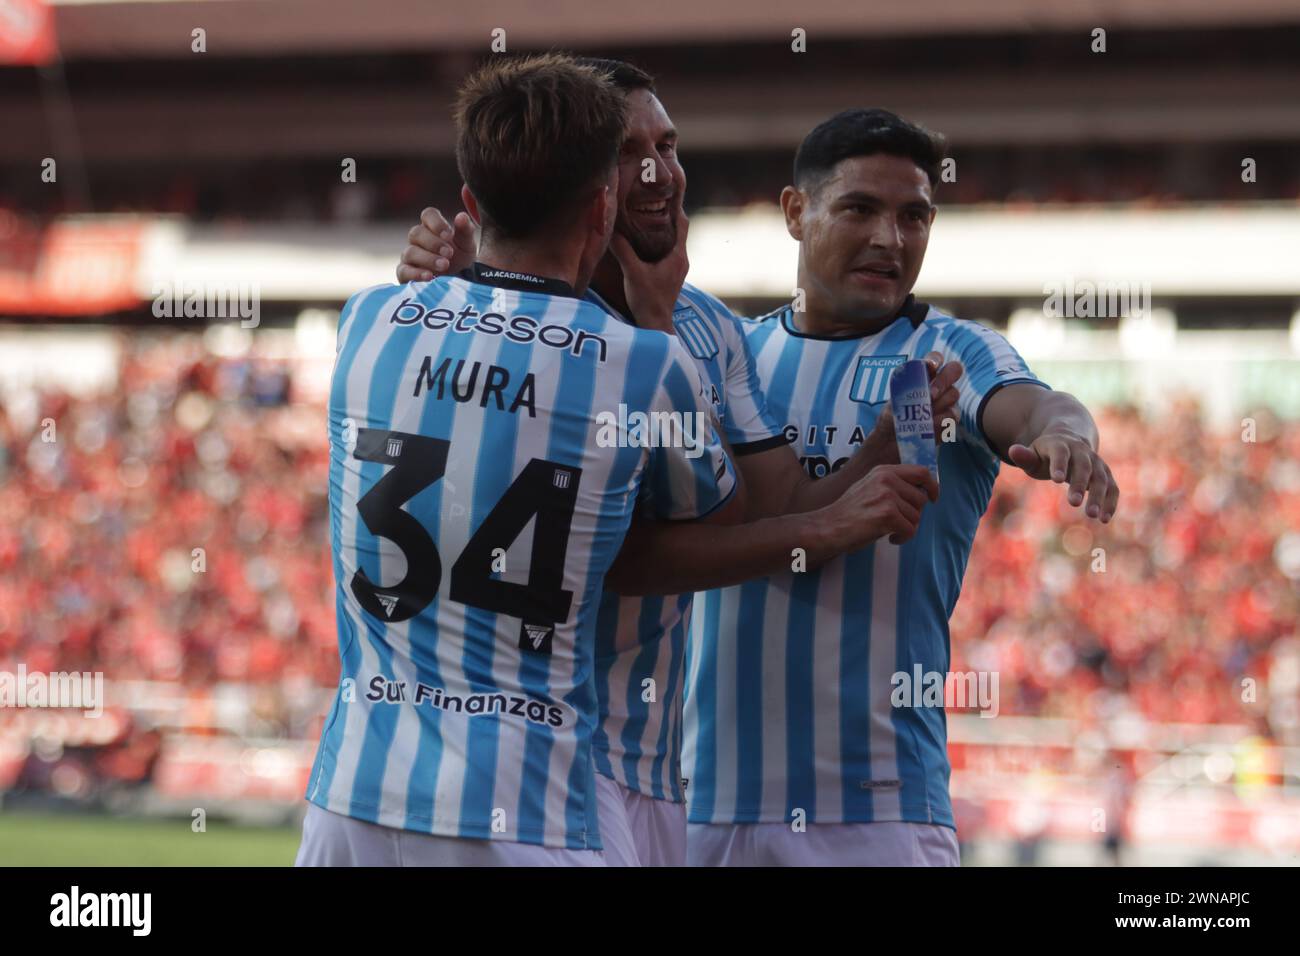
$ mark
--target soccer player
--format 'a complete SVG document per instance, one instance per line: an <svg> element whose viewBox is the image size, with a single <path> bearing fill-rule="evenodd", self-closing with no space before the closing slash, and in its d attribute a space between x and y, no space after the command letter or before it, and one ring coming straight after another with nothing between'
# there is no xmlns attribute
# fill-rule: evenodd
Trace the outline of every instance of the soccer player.
<svg viewBox="0 0 1300 956"><path fill-rule="evenodd" d="M676 339L616 321L581 296L607 246L616 215L617 157L627 118L623 97L604 76L561 55L495 61L468 79L459 93L457 157L467 209L481 225L480 258L466 274L403 287L380 286L354 295L342 311L329 408L331 529L342 678L309 781L300 865L586 865L603 863L590 752L598 711L592 675L600 588L639 500L660 519L696 519L722 506L737 485L735 475L712 430L694 364ZM657 414L703 423L689 443L644 448L599 442L599 410L621 405L631 414Z"/></svg>
<svg viewBox="0 0 1300 956"><path fill-rule="evenodd" d="M744 483L747 525L736 529L675 529L671 535L638 520L615 567L598 618L596 687L602 715L594 742L604 830L627 834L611 853L611 862L669 865L684 864L686 825L680 765L685 642L694 590L748 579L791 564L797 546L814 565L828 549L817 542L825 527L846 524L833 514L805 524L762 520L829 507L851 508L842 497L876 465L898 461L888 415L855 443L859 453L846 457L834 474L816 481L790 450L783 421L768 413L739 320L716 298L686 283L685 218L681 211L686 181L677 153L677 134L646 72L620 61L589 60L626 93L629 127L620 153L619 212L610 251L597 267L587 297L627 323L675 333L695 361ZM460 269L475 256L476 240L469 216L462 212L449 224L436 209L425 209L396 274L404 282ZM905 509L903 537L908 535L924 496L909 496L908 479L919 481L914 470L880 471L858 490L882 515L896 506ZM931 390L940 419L955 407L960 364L937 369ZM624 571L655 580L652 586L637 586Z"/></svg>
<svg viewBox="0 0 1300 956"><path fill-rule="evenodd" d="M690 782L688 856L692 865L957 865L943 704L917 705L917 693L895 693L918 674L943 680L949 665L949 624L980 518L988 504L1001 459L1037 478L1067 484L1068 502L1105 523L1115 512L1119 490L1098 451L1098 429L1080 402L1041 383L1002 336L976 323L958 320L916 300L912 293L936 213L933 197L944 152L942 140L886 111L857 109L838 114L808 133L794 160L794 182L780 196L788 231L800 244L797 286L806 291L806 312L786 306L745 327L770 412L790 426L804 461L834 464L844 459L887 409L889 369L934 351L963 365L957 426L939 448L941 498L923 512L917 534L901 545L882 540L805 573L786 573L705 594L695 603L686 694L684 772Z"/></svg>

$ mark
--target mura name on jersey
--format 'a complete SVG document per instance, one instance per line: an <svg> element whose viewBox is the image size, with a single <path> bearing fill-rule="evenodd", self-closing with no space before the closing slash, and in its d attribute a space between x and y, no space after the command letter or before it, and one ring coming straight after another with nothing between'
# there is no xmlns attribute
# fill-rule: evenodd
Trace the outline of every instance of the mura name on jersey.
<svg viewBox="0 0 1300 956"><path fill-rule="evenodd" d="M512 386L510 371L504 367L478 361L468 362L464 359L444 358L435 369L432 356L425 356L417 374L413 394L417 399L422 393L441 401L448 398L461 403L476 401L480 408L487 408L490 401L496 409L517 414L522 407L530 418L536 418L535 377L530 371Z"/></svg>
<svg viewBox="0 0 1300 956"><path fill-rule="evenodd" d="M803 426L788 423L783 430L787 442L794 446L801 464L813 479L825 477L843 467L865 440L868 432L861 424L852 425L814 424Z"/></svg>

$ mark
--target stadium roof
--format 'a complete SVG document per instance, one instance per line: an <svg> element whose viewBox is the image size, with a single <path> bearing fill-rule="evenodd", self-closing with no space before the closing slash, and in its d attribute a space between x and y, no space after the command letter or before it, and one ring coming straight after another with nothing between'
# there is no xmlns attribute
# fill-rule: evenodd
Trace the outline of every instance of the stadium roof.
<svg viewBox="0 0 1300 956"><path fill-rule="evenodd" d="M89 57L173 57L188 54L191 30L201 26L207 33L207 56L488 48L494 28L504 28L510 50L556 46L577 49L603 44L688 44L756 41L777 36L784 42L796 26L806 30L810 44L819 36L839 38L878 35L946 35L1131 28L1149 29L1269 25L1300 22L1300 6L1292 0L1147 0L1081 4L1045 4L1038 0L916 0L867 6L835 0L807 0L794 8L785 0L725 0L703 4L695 0L658 0L654 3L594 3L589 0L555 0L541 5L512 0L482 0L474 4L432 5L425 0L277 0L157 0L126 3L103 0L54 0L59 47L66 59Z"/></svg>

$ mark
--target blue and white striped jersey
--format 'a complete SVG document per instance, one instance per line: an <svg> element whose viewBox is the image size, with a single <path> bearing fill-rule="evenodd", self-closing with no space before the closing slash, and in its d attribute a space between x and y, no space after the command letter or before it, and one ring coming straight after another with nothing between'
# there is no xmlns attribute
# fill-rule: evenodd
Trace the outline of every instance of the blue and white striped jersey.
<svg viewBox="0 0 1300 956"><path fill-rule="evenodd" d="M713 432L697 371L675 337L628 327L580 299L443 276L430 282L372 288L354 296L343 309L329 406L331 527L342 678L309 781L307 799L328 810L387 826L449 836L498 839L576 849L600 849L590 745L597 718L593 673L598 602L602 581L641 499L665 519L696 518L721 504L735 487L734 473ZM651 447L634 423L650 413L675 415L695 441Z"/></svg>
<svg viewBox="0 0 1300 956"><path fill-rule="evenodd" d="M894 366L934 351L962 362L957 440L940 446L940 501L926 506L916 537L899 547L883 540L810 571L780 574L698 596L688 648L684 754L690 820L694 823L791 822L799 809L807 822L903 821L954 825L949 795L945 716L941 706L892 706L893 675L949 671L948 619L955 605L976 529L989 501L1000 463L979 425L984 402L1002 386L1019 382L1039 383L1004 337L974 322L960 321L910 299L902 315L880 333L829 339L797 332L788 306L746 327L769 407L782 421L809 474L818 478L843 465L862 442L889 401L888 373Z"/></svg>
<svg viewBox="0 0 1300 956"><path fill-rule="evenodd" d="M596 687L601 719L593 744L597 771L633 790L660 799L681 802L681 715L685 646L693 595L624 597L608 591L602 596L597 627ZM678 299L673 317L677 338L694 359L710 402L733 453L738 456L786 444L781 426L768 412L740 320L715 298L686 283ZM592 291L587 297L613 314L618 314Z"/></svg>

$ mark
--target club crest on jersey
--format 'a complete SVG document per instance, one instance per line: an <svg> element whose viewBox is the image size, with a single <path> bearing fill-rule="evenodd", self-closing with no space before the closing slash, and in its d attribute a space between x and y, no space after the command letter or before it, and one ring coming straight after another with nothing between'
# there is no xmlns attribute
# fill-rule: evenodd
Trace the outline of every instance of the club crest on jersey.
<svg viewBox="0 0 1300 956"><path fill-rule="evenodd" d="M908 358L904 355L889 355L887 356L863 356L858 359L858 363L849 393L850 400L873 405L882 403L887 400L889 379L893 369L903 364Z"/></svg>
<svg viewBox="0 0 1300 956"><path fill-rule="evenodd" d="M718 354L719 348L711 330L705 322L691 306L676 310L673 314L673 321L679 339L693 357L702 361L708 361Z"/></svg>

